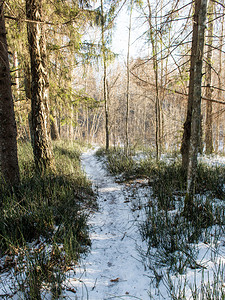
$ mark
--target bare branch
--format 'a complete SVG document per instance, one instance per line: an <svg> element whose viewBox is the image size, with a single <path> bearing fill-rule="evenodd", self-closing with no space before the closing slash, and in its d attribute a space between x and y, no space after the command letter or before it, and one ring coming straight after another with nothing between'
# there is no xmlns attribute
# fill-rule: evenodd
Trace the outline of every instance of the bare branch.
<svg viewBox="0 0 225 300"><path fill-rule="evenodd" d="M160 88L175 94L178 94L183 96L188 97L188 94L187 93L183 93L183 92L171 89L161 86L160 87ZM143 84L148 85L155 87L155 84L154 84L143 79L138 76L132 72L131 73L132 75L143 83ZM221 101L216 99L209 99L205 97L202 97L202 100L209 101L215 103L217 103L225 105L225 101ZM186 98L185 100L187 100Z"/></svg>

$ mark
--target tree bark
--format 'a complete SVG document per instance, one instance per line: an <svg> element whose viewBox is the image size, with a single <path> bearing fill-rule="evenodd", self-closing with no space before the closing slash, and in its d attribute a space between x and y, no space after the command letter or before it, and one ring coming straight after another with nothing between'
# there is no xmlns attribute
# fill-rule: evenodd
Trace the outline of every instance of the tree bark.
<svg viewBox="0 0 225 300"><path fill-rule="evenodd" d="M0 6L0 166L1 174L6 183L11 185L15 185L19 183L20 179L17 152L17 133L14 110L13 97L12 99L11 81L9 64L8 53L8 48L6 36L5 22L4 18L3 3L1 3Z"/></svg>
<svg viewBox="0 0 225 300"><path fill-rule="evenodd" d="M54 140L58 140L59 139L59 135L58 128L56 122L56 118L53 114L50 118L50 126L51 134L51 138L54 142Z"/></svg>
<svg viewBox="0 0 225 300"><path fill-rule="evenodd" d="M213 16L214 10L214 2L210 1L210 4L208 10L209 14L208 21L209 22L208 27L208 41L206 67L206 98L211 99L212 97L211 79L212 77L212 65L211 67L212 61L212 52L213 32L213 20L214 14ZM212 103L211 101L207 101L206 106L206 127L205 136L206 154L211 154L213 151L213 146L212 125Z"/></svg>
<svg viewBox="0 0 225 300"><path fill-rule="evenodd" d="M31 104L31 97L32 99L31 92L31 78L30 63L26 62L24 68L24 83L25 89L26 101L30 102ZM31 112L29 112L28 115L29 130L30 134L31 143L33 146L34 142L34 135L32 125L32 121Z"/></svg>
<svg viewBox="0 0 225 300"><path fill-rule="evenodd" d="M224 25L224 15L225 9L223 6L223 15L221 21L221 31L219 41L219 61L218 80L218 85L219 89L218 90L217 97L220 101L222 98L222 87L223 89L222 80L222 68L223 64L222 59L223 45ZM223 122L224 118L222 118L223 115L219 113L217 116L216 117L216 125L215 144L215 151L217 154L219 150L220 140L220 127L222 124L223 128L223 132L224 130L224 126ZM217 106L216 104L217 110L217 112L220 112L221 108L222 110L222 106L223 105L219 104ZM225 138L225 134L224 133L224 138ZM225 143L225 139L224 140Z"/></svg>
<svg viewBox="0 0 225 300"><path fill-rule="evenodd" d="M36 21L38 22L28 22L27 25L29 49L31 61L31 73L32 77L31 94L31 115L32 121L33 143L33 150L36 167L40 171L44 171L47 169L54 169L54 160L50 135L50 122L49 115L48 92L49 86L46 62L46 40L42 20L42 0L26 0L26 12L28 20Z"/></svg>
<svg viewBox="0 0 225 300"><path fill-rule="evenodd" d="M204 44L204 38L205 26L207 7L207 0L195 0L195 12L197 24L197 35L192 37L197 39L197 43L193 39L193 43L197 46L195 51L193 85L190 89L193 93L192 111L191 126L190 146L189 155L188 167L187 182L187 191L185 201L185 206L184 210L188 216L192 216L193 208L193 201L195 189L195 185L197 170L197 157L199 146L200 129L201 115L201 93L202 71L202 67Z"/></svg>
<svg viewBox="0 0 225 300"><path fill-rule="evenodd" d="M155 78L156 95L155 106L155 113L156 127L155 132L156 152L156 160L158 161L161 154L161 118L160 105L159 86L158 81L159 83L159 70L157 52L157 42L158 44L157 36L154 36L154 29L152 23L152 14L150 0L147 1L148 5L148 9L149 13L148 19L150 34L150 39L152 47L152 52L153 66Z"/></svg>
<svg viewBox="0 0 225 300"><path fill-rule="evenodd" d="M191 134L191 124L193 105L194 83L195 69L197 53L198 41L198 21L201 2L196 0L195 3L195 10L193 24L192 44L191 53L191 60L190 71L189 84L188 103L186 120L184 124L184 129L181 148L182 160L182 166L184 170L187 170L188 166L189 158L190 140Z"/></svg>
<svg viewBox="0 0 225 300"><path fill-rule="evenodd" d="M105 140L106 146L106 150L110 149L109 148L109 115L108 108L107 89L107 81L106 83L107 78L106 69L107 71L106 60L106 49L105 45L104 28L104 15L103 0L101 0L101 37L102 47L103 65L103 93L105 112L105 136L106 142Z"/></svg>
<svg viewBox="0 0 225 300"><path fill-rule="evenodd" d="M20 88L19 73L18 69L19 67L18 55L17 51L14 51L13 56L14 67L16 71L15 72L15 78L16 92L16 96L17 94L16 99L19 100L20 98Z"/></svg>
<svg viewBox="0 0 225 300"><path fill-rule="evenodd" d="M130 102L130 52L131 34L132 17L133 5L133 0L130 0L130 6L131 4L130 11L129 21L128 36L128 42L127 61L127 77L126 96L126 108L125 127L125 154L128 155L129 153L129 120Z"/></svg>

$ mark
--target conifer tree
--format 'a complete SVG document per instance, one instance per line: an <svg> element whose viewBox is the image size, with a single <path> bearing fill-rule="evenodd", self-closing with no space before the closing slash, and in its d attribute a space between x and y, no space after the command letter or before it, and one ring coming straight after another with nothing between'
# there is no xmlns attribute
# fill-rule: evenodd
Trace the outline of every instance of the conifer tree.
<svg viewBox="0 0 225 300"><path fill-rule="evenodd" d="M20 178L19 174L19 170L17 154L17 133L15 120L14 107L11 88L11 81L9 65L8 52L8 47L6 37L6 32L4 14L4 1L0 5L0 166L1 174L6 182L11 185L15 185L19 183Z"/></svg>
<svg viewBox="0 0 225 300"><path fill-rule="evenodd" d="M46 55L46 40L44 27L44 23L42 17L42 0L26 0L26 14L29 21L27 24L28 39L31 64L31 74L32 78L31 91L31 112L33 144L33 150L35 162L37 169L44 172L47 169L54 169L54 160L50 135L49 103L48 94L49 96L49 82L47 68Z"/></svg>

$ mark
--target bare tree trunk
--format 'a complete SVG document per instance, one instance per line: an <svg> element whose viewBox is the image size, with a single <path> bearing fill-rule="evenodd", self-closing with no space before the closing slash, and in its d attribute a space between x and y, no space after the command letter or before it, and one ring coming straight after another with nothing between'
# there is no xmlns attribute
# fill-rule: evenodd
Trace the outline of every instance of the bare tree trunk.
<svg viewBox="0 0 225 300"><path fill-rule="evenodd" d="M90 131L91 143L95 142L94 141L94 135L96 134L94 134L96 126L97 121L98 109L96 109L96 112L95 112L93 117L91 126Z"/></svg>
<svg viewBox="0 0 225 300"><path fill-rule="evenodd" d="M73 104L71 104L70 119L69 133L69 137L72 141L74 138L74 109Z"/></svg>
<svg viewBox="0 0 225 300"><path fill-rule="evenodd" d="M155 77L156 96L155 107L156 127L155 135L156 147L156 160L158 161L160 154L161 148L160 144L161 140L161 124L160 107L159 88L158 82L159 78L158 73L158 69L157 50L157 37L154 36L153 28L152 23L152 16L150 0L148 0L148 7L149 13L148 20L150 32L150 37L152 48L153 66Z"/></svg>
<svg viewBox="0 0 225 300"><path fill-rule="evenodd" d="M18 54L17 51L14 51L13 54L13 61L14 73L15 77L13 77L15 81L15 89L13 95L15 98L17 103L15 104L15 108L19 108L21 98L21 94L20 85L21 87L20 80L20 74L19 70L20 66L18 58ZM17 121L18 119L17 126L17 135L18 139L22 139L23 140L29 138L29 136L21 114L19 113L17 116Z"/></svg>
<svg viewBox="0 0 225 300"><path fill-rule="evenodd" d="M31 92L32 96L31 100L32 118L33 144L33 150L35 162L37 169L44 172L47 169L54 169L54 160L50 135L49 105L48 102L48 92L49 86L46 62L46 40L42 20L42 0L26 0L26 12L28 20L32 20L34 22L28 22L27 25L29 49L31 60L31 69L32 81Z"/></svg>
<svg viewBox="0 0 225 300"><path fill-rule="evenodd" d="M191 53L191 58L190 73L189 84L188 103L186 120L184 124L184 129L181 148L182 160L182 165L185 171L188 167L189 157L190 141L191 133L191 124L193 105L194 83L195 69L197 53L198 39L198 22L200 6L201 5L200 1L195 0L195 10L193 24L192 46Z"/></svg>
<svg viewBox="0 0 225 300"><path fill-rule="evenodd" d="M6 182L11 185L15 185L19 183L20 179L17 152L17 139L16 141L17 134L13 102L11 86L11 81L9 65L8 54L8 47L6 37L5 21L4 19L3 2L0 5L0 166L1 174Z"/></svg>
<svg viewBox="0 0 225 300"><path fill-rule="evenodd" d="M55 114L53 113L50 118L50 125L51 139L54 140L58 140L59 138L59 134L57 125L56 120Z"/></svg>
<svg viewBox="0 0 225 300"><path fill-rule="evenodd" d="M105 112L105 134L106 142L105 140L106 146L106 150L110 149L109 148L109 115L108 108L107 89L107 84L106 79L107 81L106 69L107 71L106 62L106 49L105 45L104 28L104 17L103 0L101 0L101 38L102 46L103 64L103 93Z"/></svg>
<svg viewBox="0 0 225 300"><path fill-rule="evenodd" d="M14 51L13 54L13 68L15 69L14 72L15 78L14 76L15 86L15 93L13 93L13 99L14 97L16 102L20 100L20 88L19 73L19 69L18 71L19 65L18 56L17 51ZM21 114L18 114L18 121L20 122L17 122L17 137L20 138L24 138L24 131L22 119ZM15 106L16 108L16 105Z"/></svg>
<svg viewBox="0 0 225 300"><path fill-rule="evenodd" d="M26 100L31 101L31 78L30 63L25 63L24 73L25 73L24 83L25 87Z"/></svg>
<svg viewBox="0 0 225 300"><path fill-rule="evenodd" d="M131 35L132 17L133 4L133 0L131 0L130 3L131 7L130 8L129 27L128 32L128 42L127 61L127 77L126 96L126 108L125 127L125 152L127 156L129 153L129 119L130 101L130 61L129 63L130 57L130 49Z"/></svg>
<svg viewBox="0 0 225 300"><path fill-rule="evenodd" d="M16 91L17 97L16 97L19 101L20 97L20 88L19 73L19 69L18 71L19 65L18 56L17 51L14 51L13 56L14 65L15 71L15 77Z"/></svg>
<svg viewBox="0 0 225 300"><path fill-rule="evenodd" d="M209 22L208 27L208 41L206 67L206 98L211 99L212 97L211 79L212 75L212 65L211 67L212 61L212 52L213 32L213 28L214 8L214 2L210 1L210 4L208 10L209 14L208 21ZM212 126L212 103L211 101L207 101L206 106L206 127L205 138L206 150L206 154L211 154L213 151L213 147Z"/></svg>
<svg viewBox="0 0 225 300"><path fill-rule="evenodd" d="M29 101L31 104L31 77L30 64L29 62L25 62L24 71L24 83L25 89L26 101ZM31 143L33 146L34 139L34 135L32 127L32 121L31 112L29 112L28 115L28 119L30 135Z"/></svg>
<svg viewBox="0 0 225 300"><path fill-rule="evenodd" d="M224 14L221 21L221 32L219 42L219 61L218 80L218 87L219 87L217 96L220 101L222 97L222 59L223 43L224 25ZM221 106L219 103L216 107L217 107L217 111L220 113L216 116L216 126L215 145L215 152L218 153L220 141L220 123L223 119L221 117L222 115L220 114ZM223 7L223 15L225 10Z"/></svg>
<svg viewBox="0 0 225 300"><path fill-rule="evenodd" d="M95 129L93 133L93 136L97 136L96 135L99 129L100 123L102 116L102 111L99 112L97 117L98 117L96 122Z"/></svg>
<svg viewBox="0 0 225 300"><path fill-rule="evenodd" d="M188 166L187 183L187 191L185 199L185 206L184 210L187 216L192 216L193 208L193 201L195 189L195 185L197 169L197 157L199 146L200 125L201 117L201 93L202 71L202 67L204 44L204 38L205 26L207 7L207 0L195 0L195 16L197 23L197 34L192 37L197 39L197 43L193 39L193 42L196 46L195 55L194 74L193 87L189 87L191 91L193 91L192 115L191 122L191 130L190 145Z"/></svg>
<svg viewBox="0 0 225 300"><path fill-rule="evenodd" d="M89 133L89 107L87 106L85 110L86 110L86 140L88 144L89 142L89 136L90 138Z"/></svg>

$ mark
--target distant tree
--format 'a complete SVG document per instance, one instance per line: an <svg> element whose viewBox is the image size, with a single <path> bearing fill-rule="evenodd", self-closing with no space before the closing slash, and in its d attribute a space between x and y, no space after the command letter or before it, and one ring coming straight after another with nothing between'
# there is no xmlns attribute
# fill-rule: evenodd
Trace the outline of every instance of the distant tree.
<svg viewBox="0 0 225 300"><path fill-rule="evenodd" d="M218 66L218 74L217 78L218 82L218 87L217 96L219 100L223 99L222 93L223 85L223 53L224 33L224 16L225 8L223 5L222 10L222 17L220 20L219 42L219 46L218 51L219 49ZM225 111L220 104L217 105L216 127L215 140L215 144L214 149L215 147L215 152L217 153L219 149L221 135L220 137L220 128L222 124L223 131L223 133L225 128L224 119L224 113ZM223 134L224 138L223 143L223 147L225 150L225 134Z"/></svg>
<svg viewBox="0 0 225 300"><path fill-rule="evenodd" d="M23 19L26 19L24 10L24 6L25 2L22 0L13 1L15 0L7 0L7 4L5 7L5 15L7 34L7 39L9 51L14 55L10 57L10 65L12 81L13 82L12 89L13 99L14 97L15 116L17 127L17 135L18 139L29 139L29 130L28 115L30 111L30 98L27 93L28 89L27 67L28 65L30 69L30 62L28 49L26 23Z"/></svg>
<svg viewBox="0 0 225 300"><path fill-rule="evenodd" d="M110 60L116 55L110 51L109 46L111 39L111 30L114 24L116 9L121 0L114 1L110 0L101 0L100 7L96 11L96 23L101 29L101 53L103 68L103 97L105 113L105 146L107 151L109 149L110 137L109 111L109 105L107 87L107 65Z"/></svg>
<svg viewBox="0 0 225 300"><path fill-rule="evenodd" d="M12 185L18 184L20 179L19 172L17 153L17 143L16 139L17 133L15 119L14 108L11 87L11 81L9 65L8 52L8 47L6 38L6 34L4 14L4 0L0 5L0 166L1 174L6 182Z"/></svg>
<svg viewBox="0 0 225 300"><path fill-rule="evenodd" d="M46 40L42 15L42 0L26 0L26 12L27 18L30 22L27 23L28 40L31 64L31 76L32 80L31 89L31 118L33 142L33 150L36 167L41 171L54 168L54 160L50 135L49 103L48 95L49 93L49 84L46 59Z"/></svg>

